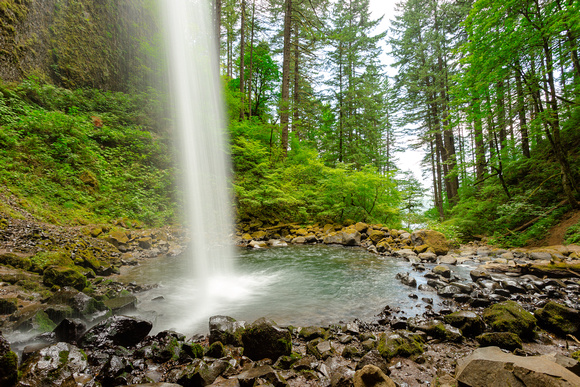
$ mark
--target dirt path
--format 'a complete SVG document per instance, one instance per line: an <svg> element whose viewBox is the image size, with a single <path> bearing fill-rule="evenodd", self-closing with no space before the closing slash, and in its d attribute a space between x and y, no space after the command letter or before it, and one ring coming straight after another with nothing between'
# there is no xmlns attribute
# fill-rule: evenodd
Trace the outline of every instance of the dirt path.
<svg viewBox="0 0 580 387"><path fill-rule="evenodd" d="M569 212L563 216L562 221L558 224L550 229L546 237L540 241L533 244L533 247L548 246L559 245L564 243L564 237L567 230L570 226L574 225L580 221L580 210L569 211Z"/></svg>

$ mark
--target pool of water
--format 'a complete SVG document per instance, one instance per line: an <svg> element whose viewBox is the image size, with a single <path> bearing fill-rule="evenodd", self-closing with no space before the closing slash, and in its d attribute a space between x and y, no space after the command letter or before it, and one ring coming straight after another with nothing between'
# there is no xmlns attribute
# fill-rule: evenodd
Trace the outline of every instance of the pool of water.
<svg viewBox="0 0 580 387"><path fill-rule="evenodd" d="M428 297L434 300L434 309L438 309L440 300L435 293L423 292L401 284L394 276L400 272L410 272L419 284L427 282L421 274L412 271L409 262L398 258L376 256L361 249L335 246L318 245L254 250L238 249L236 260L236 275L218 278L209 278L204 281L192 280L189 274L191 265L184 256L151 260L124 273L121 280L129 282L160 284L158 288L139 294L139 311L145 318L154 319L155 330L174 329L185 334L206 333L209 316L220 314L251 322L260 317L269 317L281 325L324 325L355 320L372 321L381 310L387 305L404 309L407 316L423 313L427 305L421 298ZM451 269L459 276L468 278L469 268L457 266ZM410 299L409 293L415 293L419 299Z"/></svg>

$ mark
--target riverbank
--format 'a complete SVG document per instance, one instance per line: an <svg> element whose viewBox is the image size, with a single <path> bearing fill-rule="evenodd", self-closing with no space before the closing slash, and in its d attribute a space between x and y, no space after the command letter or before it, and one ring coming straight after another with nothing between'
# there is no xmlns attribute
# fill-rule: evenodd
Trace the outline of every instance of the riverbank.
<svg viewBox="0 0 580 387"><path fill-rule="evenodd" d="M117 282L116 274L121 266L136 265L164 254L177 254L185 249L187 238L178 230L130 230L119 224L110 227L94 226L66 230L38 225L29 220L4 219L1 234L4 252L1 271L2 331L15 339L11 345L20 356L20 385L36 385L50 379L51 383L64 382L86 386L157 382L169 382L184 385L282 385L303 386L352 385L357 371L367 365L374 365L400 385L436 385L442 380L462 379L460 363L480 347L499 346L520 356L520 360L542 354L558 354L553 358L575 371L576 364L570 357L580 349L577 341L579 297L577 246L561 246L530 250L498 249L478 243L457 247L431 231L411 233L369 225L307 227L288 226L241 233L239 242L249 248L256 249L287 244L320 243L364 248L380 257L406 262L406 268L392 278L410 299L425 305L427 311L416 318L390 305L381 305L382 312L374 319L339 322L319 327L276 327L269 321L264 334L250 335L256 330L250 322L235 322L225 319L206 336L186 337L180 333L163 331L151 336L151 323L140 319L119 317L139 310L136 295L156 285ZM45 277L49 264L40 270L43 257L47 252L70 255L63 268L76 268L86 279L77 286L52 283ZM252 354L251 347L268 348L280 340L268 341L268 331L282 332L286 345L282 352ZM467 262L476 265L468 280L454 276L454 268ZM9 380L12 363L5 343L3 347L4 374ZM99 266L90 267L84 250L98 253ZM516 322L530 320L525 330L513 325L514 315ZM73 275L65 272L58 281L72 280ZM383 378L376 369L368 366L365 371ZM469 376L483 372L466 366ZM507 306L499 314L492 311L497 305ZM418 290L434 295L418 299ZM426 282L418 289L415 282L419 278ZM477 356L498 356L480 351ZM496 322L497 314L508 322ZM217 341L215 330L223 331ZM434 302L439 303L438 308L429 308ZM128 341L122 341L125 335L133 337Z"/></svg>

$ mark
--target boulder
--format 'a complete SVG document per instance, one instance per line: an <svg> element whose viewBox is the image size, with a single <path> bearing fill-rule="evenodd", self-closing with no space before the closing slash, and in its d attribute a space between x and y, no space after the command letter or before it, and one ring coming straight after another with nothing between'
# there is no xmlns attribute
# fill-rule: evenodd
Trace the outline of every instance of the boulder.
<svg viewBox="0 0 580 387"><path fill-rule="evenodd" d="M387 234L384 231L380 230L371 229L367 230L368 237L375 245L379 243L382 239L386 237Z"/></svg>
<svg viewBox="0 0 580 387"><path fill-rule="evenodd" d="M361 235L359 231L358 231L354 228L348 228L346 229L345 229L341 232L342 236L342 244L346 246L359 246L360 244L361 239Z"/></svg>
<svg viewBox="0 0 580 387"><path fill-rule="evenodd" d="M557 334L563 337L569 334L576 336L580 328L580 311L565 306L550 300L544 307L535 311L534 314L538 321L538 324L543 328L549 331Z"/></svg>
<svg viewBox="0 0 580 387"><path fill-rule="evenodd" d="M477 282L480 279L490 280L492 278L490 274L487 271L479 269L473 269L475 270L471 270L470 275L471 277L473 282Z"/></svg>
<svg viewBox="0 0 580 387"><path fill-rule="evenodd" d="M365 365L363 368L356 371L353 379L353 383L354 387L396 387L396 384L379 368L373 365Z"/></svg>
<svg viewBox="0 0 580 387"><path fill-rule="evenodd" d="M115 314L123 314L132 311L136 309L137 302L137 298L133 295L128 295L126 296L122 296L110 299L103 301L104 305L108 308Z"/></svg>
<svg viewBox="0 0 580 387"><path fill-rule="evenodd" d="M549 356L535 356L523 357L503 352L497 347L486 347L477 349L467 358L459 360L456 372L456 377L459 385L468 387L485 386L540 387L555 387L580 386L580 377L558 364L552 361Z"/></svg>
<svg viewBox="0 0 580 387"><path fill-rule="evenodd" d="M363 368L368 365L371 365L379 368L386 376L390 375L390 371L388 362L383 358L377 350L371 350L364 355L357 364L356 369L358 370Z"/></svg>
<svg viewBox="0 0 580 387"><path fill-rule="evenodd" d="M17 268L25 270L30 270L32 263L29 257L23 255L10 252L0 254L0 264L7 265Z"/></svg>
<svg viewBox="0 0 580 387"><path fill-rule="evenodd" d="M91 328L79 339L79 344L81 348L88 347L101 347L109 345L128 347L134 346L143 340L152 329L152 325L149 321L123 316L112 316Z"/></svg>
<svg viewBox="0 0 580 387"><path fill-rule="evenodd" d="M18 307L17 306L18 302L16 298L0 298L0 315L8 315L13 313L17 311Z"/></svg>
<svg viewBox="0 0 580 387"><path fill-rule="evenodd" d="M246 323L245 321L237 321L231 317L227 316L212 316L209 320L209 343L220 342L225 345L242 346L242 336Z"/></svg>
<svg viewBox="0 0 580 387"><path fill-rule="evenodd" d="M236 376L241 386L247 386L264 385L259 383L259 379L264 379L272 385L276 387L286 385L284 380L271 366L267 365L263 365L261 366L255 367L243 372Z"/></svg>
<svg viewBox="0 0 580 387"><path fill-rule="evenodd" d="M342 244L342 236L340 233L336 233L332 232L331 233L324 237L323 242L325 244Z"/></svg>
<svg viewBox="0 0 580 387"><path fill-rule="evenodd" d="M322 327L312 326L310 327L305 327L300 330L299 335L299 336L308 341L315 340L313 339L319 338L323 338L326 336L326 332Z"/></svg>
<svg viewBox="0 0 580 387"><path fill-rule="evenodd" d="M488 347L492 346L497 347L511 351L518 349L522 349L523 345L521 340L518 335L510 332L490 332L477 336L476 339L481 347Z"/></svg>
<svg viewBox="0 0 580 387"><path fill-rule="evenodd" d="M60 342L76 343L85 332L86 330L86 324L80 320L76 319L70 319L66 318L60 322L53 331L55 335L56 340Z"/></svg>
<svg viewBox="0 0 580 387"><path fill-rule="evenodd" d="M513 332L521 338L530 340L534 338L535 334L534 328L535 329L537 321L533 315L525 310L518 304L512 301L507 301L490 306L483 311L483 317L486 323L491 327L493 331L500 332Z"/></svg>
<svg viewBox="0 0 580 387"><path fill-rule="evenodd" d="M19 381L19 385L24 386L45 386L49 385L58 386L76 386L77 382L76 378L82 376L85 382L83 385L95 385L94 378L87 373L88 369L87 355L74 345L62 342L59 343L45 347L37 351L30 355L20 368L21 377Z"/></svg>
<svg viewBox="0 0 580 387"><path fill-rule="evenodd" d="M108 313L110 313L105 305L102 301L98 301L91 297L83 293L71 288L66 287L58 290L48 301L48 305L64 305L72 308L72 317L82 318L86 320L93 320L89 317L91 316L101 317Z"/></svg>
<svg viewBox="0 0 580 387"><path fill-rule="evenodd" d="M268 245L272 247L287 247L288 245L285 241L277 239L272 239L268 241Z"/></svg>
<svg viewBox="0 0 580 387"><path fill-rule="evenodd" d="M365 233L368 229L369 228L368 224L361 222L359 222L355 224L354 227L359 233Z"/></svg>
<svg viewBox="0 0 580 387"><path fill-rule="evenodd" d="M423 340L420 335L408 331L400 330L389 334L383 333L380 335L377 349L381 356L388 361L396 356L408 357L412 357L420 355L423 353Z"/></svg>
<svg viewBox="0 0 580 387"><path fill-rule="evenodd" d="M280 328L274 321L264 318L262 318L247 326L242 335L242 341L244 348L244 355L255 360L260 360L264 358L268 358L275 361L279 356L290 355L292 348L292 340L290 332L286 329Z"/></svg>
<svg viewBox="0 0 580 387"><path fill-rule="evenodd" d="M399 273L397 274L396 275L396 279L400 280L402 284L412 287L417 287L417 283L416 279L410 276L409 273Z"/></svg>
<svg viewBox="0 0 580 387"><path fill-rule="evenodd" d="M153 239L150 237L142 237L137 240L139 247L143 249L151 249L151 248L153 244Z"/></svg>
<svg viewBox="0 0 580 387"><path fill-rule="evenodd" d="M105 239L116 247L118 248L118 247L126 244L129 243L129 238L126 232L119 230L115 230L110 232L108 236Z"/></svg>
<svg viewBox="0 0 580 387"><path fill-rule="evenodd" d="M51 265L46 268L43 273L43 282L46 286L71 287L82 291L87 285L87 280L84 275L72 268Z"/></svg>
<svg viewBox="0 0 580 387"><path fill-rule="evenodd" d="M429 250L438 255L446 255L449 251L449 244L445 237L442 233L432 230L419 230L412 233L410 237L413 244L415 246L427 245Z"/></svg>
<svg viewBox="0 0 580 387"><path fill-rule="evenodd" d="M451 272L450 268L444 265L437 265L439 266L435 266L432 270L433 273L441 276L445 278L450 278L451 276Z"/></svg>
<svg viewBox="0 0 580 387"><path fill-rule="evenodd" d="M474 312L465 310L461 310L447 315L444 317L444 321L448 324L460 329L464 336L476 336L482 333L485 329L485 324L482 318Z"/></svg>
<svg viewBox="0 0 580 387"><path fill-rule="evenodd" d="M16 354L11 350L10 345L6 339L0 334L0 386L13 386L16 382L18 378L18 358Z"/></svg>

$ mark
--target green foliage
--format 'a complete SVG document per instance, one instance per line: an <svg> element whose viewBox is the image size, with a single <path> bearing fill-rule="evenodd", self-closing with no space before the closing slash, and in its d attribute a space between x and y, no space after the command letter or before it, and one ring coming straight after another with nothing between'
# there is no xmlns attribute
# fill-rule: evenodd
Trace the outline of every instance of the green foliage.
<svg viewBox="0 0 580 387"><path fill-rule="evenodd" d="M580 244L580 222L579 222L574 225L569 227L566 231L565 236L565 244Z"/></svg>
<svg viewBox="0 0 580 387"><path fill-rule="evenodd" d="M40 218L51 222L84 224L88 222L106 222L115 218L125 217L141 221L149 225L158 225L175 220L176 208L174 182L176 171L168 139L151 130L149 112L156 109L157 101L152 95L102 92L97 90L65 90L30 79L14 88L0 86L0 109L4 114L0 115L0 145L0 182L14 194L22 198L21 203L25 209Z"/></svg>

